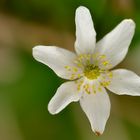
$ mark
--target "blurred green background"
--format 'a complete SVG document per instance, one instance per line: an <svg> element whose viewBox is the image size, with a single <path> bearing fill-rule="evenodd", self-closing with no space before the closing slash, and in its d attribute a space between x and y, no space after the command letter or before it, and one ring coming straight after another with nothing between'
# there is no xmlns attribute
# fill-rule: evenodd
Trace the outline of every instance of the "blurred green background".
<svg viewBox="0 0 140 140"><path fill-rule="evenodd" d="M95 136L91 130L89 122L85 115L82 111L78 103L72 103L64 110L59 114L54 116L50 115L47 109L47 105L49 101L54 94L58 86L65 81L56 76L53 71L46 66L34 60L32 56L32 47L39 44L48 45L56 45L73 51L73 46L75 38L75 25L74 21L76 8L81 5L88 7L90 9L94 22L97 33L97 40L101 39L104 35L114 28L123 18L132 18L136 23L136 32L127 56L123 62L117 67L121 68L123 67L132 70L140 75L140 0L0 0L0 140L91 140L95 139L100 140L140 140L140 97L120 96L109 93L112 105L110 117L107 123L105 131L103 135L99 137Z"/></svg>

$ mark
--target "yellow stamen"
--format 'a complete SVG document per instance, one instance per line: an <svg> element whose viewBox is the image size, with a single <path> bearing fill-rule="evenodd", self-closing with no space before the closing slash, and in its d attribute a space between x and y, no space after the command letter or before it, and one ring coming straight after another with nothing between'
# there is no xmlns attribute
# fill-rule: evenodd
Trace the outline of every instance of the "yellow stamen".
<svg viewBox="0 0 140 140"><path fill-rule="evenodd" d="M70 78L70 80L74 80L75 78L75 74L72 74Z"/></svg>
<svg viewBox="0 0 140 140"><path fill-rule="evenodd" d="M107 61L105 61L101 63L105 66L106 66L110 63Z"/></svg>
<svg viewBox="0 0 140 140"><path fill-rule="evenodd" d="M75 66L73 69L74 72L77 72L78 70Z"/></svg>
<svg viewBox="0 0 140 140"><path fill-rule="evenodd" d="M89 79L91 80L99 78L97 77L100 76L100 69L98 67L91 64L91 65L86 66L84 71L84 75Z"/></svg>

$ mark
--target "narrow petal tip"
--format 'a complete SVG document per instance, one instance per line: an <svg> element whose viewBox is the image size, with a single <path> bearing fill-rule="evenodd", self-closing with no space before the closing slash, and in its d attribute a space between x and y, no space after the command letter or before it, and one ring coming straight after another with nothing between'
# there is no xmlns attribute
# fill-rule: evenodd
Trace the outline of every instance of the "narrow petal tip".
<svg viewBox="0 0 140 140"><path fill-rule="evenodd" d="M48 109L49 113L53 115L57 114L57 112L56 111L52 109L50 104L48 104Z"/></svg>
<svg viewBox="0 0 140 140"><path fill-rule="evenodd" d="M43 48L47 46L38 45L32 48L33 53L35 51L37 51L43 49L45 49Z"/></svg>
<svg viewBox="0 0 140 140"><path fill-rule="evenodd" d="M125 18L124 23L129 24L135 27L135 23L134 20L130 19L126 19Z"/></svg>
<svg viewBox="0 0 140 140"><path fill-rule="evenodd" d="M41 45L38 45L32 48L33 51L41 47L39 46Z"/></svg>
<svg viewBox="0 0 140 140"><path fill-rule="evenodd" d="M88 8L87 8L84 6L79 6L76 10L76 12L82 10L88 10L89 12Z"/></svg>
<svg viewBox="0 0 140 140"><path fill-rule="evenodd" d="M103 134L98 131L95 131L95 133L98 137L99 136Z"/></svg>
<svg viewBox="0 0 140 140"><path fill-rule="evenodd" d="M38 46L33 47L32 50L32 54L35 59L36 59L39 54L39 53L42 48L42 47L38 45Z"/></svg>

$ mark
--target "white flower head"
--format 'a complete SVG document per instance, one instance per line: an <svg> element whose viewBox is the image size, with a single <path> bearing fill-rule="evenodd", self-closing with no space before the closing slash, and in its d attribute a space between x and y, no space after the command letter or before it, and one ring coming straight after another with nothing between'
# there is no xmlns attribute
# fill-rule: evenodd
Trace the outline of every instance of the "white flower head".
<svg viewBox="0 0 140 140"><path fill-rule="evenodd" d="M96 44L96 34L90 13L86 7L81 6L77 8L75 20L76 24L76 36L75 49L76 53L57 47L53 46L37 46L33 48L33 55L36 60L45 64L51 68L56 74L62 78L70 80L71 81L63 83L57 90L56 93L51 100L48 105L48 109L51 114L56 114L66 107L69 103L79 101L81 106L83 110L87 116L90 122L92 130L98 135L102 134L105 128L105 125L109 117L110 111L110 101L107 93L106 88L111 91L119 95L123 95L125 94L135 96L140 96L140 78L134 73L128 70L124 69L110 70L122 61L126 55L131 41L134 34L135 27L135 23L130 19L126 19L122 21L119 25L98 42Z"/></svg>

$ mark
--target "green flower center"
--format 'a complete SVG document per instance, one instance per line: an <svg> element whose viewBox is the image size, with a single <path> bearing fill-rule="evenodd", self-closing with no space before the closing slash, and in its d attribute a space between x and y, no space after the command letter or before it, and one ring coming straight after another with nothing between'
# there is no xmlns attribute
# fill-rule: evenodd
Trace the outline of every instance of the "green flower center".
<svg viewBox="0 0 140 140"><path fill-rule="evenodd" d="M100 76L100 71L99 67L92 64L90 64L86 66L84 70L84 74L87 78L91 80L99 78L97 77Z"/></svg>

